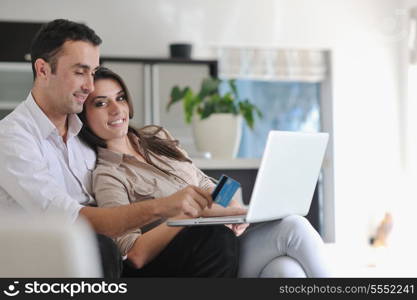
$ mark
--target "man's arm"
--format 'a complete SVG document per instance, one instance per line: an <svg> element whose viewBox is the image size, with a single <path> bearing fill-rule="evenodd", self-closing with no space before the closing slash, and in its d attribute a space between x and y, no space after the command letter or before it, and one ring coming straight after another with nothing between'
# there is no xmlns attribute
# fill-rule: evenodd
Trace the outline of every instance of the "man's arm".
<svg viewBox="0 0 417 300"><path fill-rule="evenodd" d="M122 207L104 208L82 207L77 200L70 197L55 181L49 170L48 165L37 143L29 133L19 133L11 128L7 129L1 128L0 137L0 187L26 211L30 213L65 213L73 222L81 214L88 220L96 231L111 236L117 236L132 229L136 228L162 217L170 217L183 213L190 216L198 217L204 208L211 205L211 198L209 194L196 187L188 187L174 194L169 197L146 201Z"/></svg>
<svg viewBox="0 0 417 300"><path fill-rule="evenodd" d="M93 227L96 232L112 237L117 237L127 232L152 222L160 218L167 218L179 215L181 213L191 217L199 217L204 209L212 205L211 197L209 193L195 186L187 186L187 187L167 197L153 199L115 207L85 207L80 210L80 215L86 217Z"/></svg>
<svg viewBox="0 0 417 300"><path fill-rule="evenodd" d="M156 206L158 201L142 201L144 202L130 204L117 207L106 208L98 207L82 207L78 215L85 217L89 222L97 233L100 233L112 237L117 237L130 230L143 226L156 220L159 218Z"/></svg>

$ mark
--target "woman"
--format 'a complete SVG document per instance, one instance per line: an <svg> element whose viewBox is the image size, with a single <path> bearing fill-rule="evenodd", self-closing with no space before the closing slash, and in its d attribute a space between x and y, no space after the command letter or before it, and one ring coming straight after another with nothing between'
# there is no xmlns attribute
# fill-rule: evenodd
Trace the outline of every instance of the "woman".
<svg viewBox="0 0 417 300"><path fill-rule="evenodd" d="M244 277L303 277L307 276L324 277L329 275L322 251L323 244L318 234L304 218L297 216L291 216L281 220L253 225L246 230L247 224L177 228L167 227L162 220L119 237L115 241L126 258L124 276L234 276L239 262L239 276ZM95 198L99 206L108 207L167 196L191 185L209 191L215 187L214 183L190 161L187 155L167 131L157 126L149 126L136 130L128 126L128 121L133 115L132 102L124 82L118 75L106 68L101 68L95 74L95 91L88 97L83 112L79 115L85 125L80 136L98 152L97 166L93 174L93 187ZM212 208L204 211L204 216L218 216L245 213L234 199L226 209L213 203Z"/></svg>

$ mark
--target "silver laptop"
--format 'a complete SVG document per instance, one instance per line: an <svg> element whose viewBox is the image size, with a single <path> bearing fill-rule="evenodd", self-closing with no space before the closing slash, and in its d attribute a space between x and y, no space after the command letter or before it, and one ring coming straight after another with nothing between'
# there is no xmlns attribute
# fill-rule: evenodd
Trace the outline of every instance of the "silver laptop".
<svg viewBox="0 0 417 300"><path fill-rule="evenodd" d="M185 226L246 223L253 223L279 219L294 214L304 216L308 214L316 184L318 179L328 140L328 133L310 133L275 131L270 131L251 197L247 214L242 216L215 217L175 220L167 220L167 226Z"/></svg>

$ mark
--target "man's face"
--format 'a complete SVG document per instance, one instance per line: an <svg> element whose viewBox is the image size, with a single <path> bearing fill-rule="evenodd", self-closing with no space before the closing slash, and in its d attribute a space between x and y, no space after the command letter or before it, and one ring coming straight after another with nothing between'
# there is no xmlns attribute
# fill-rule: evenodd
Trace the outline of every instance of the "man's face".
<svg viewBox="0 0 417 300"><path fill-rule="evenodd" d="M47 94L50 102L49 104L55 112L61 114L78 113L82 111L84 102L88 96L94 89L94 85L93 76L95 71L99 65L99 47L93 45L87 42L81 41L66 41L59 52L57 62L55 74L50 73L48 77L45 91Z"/></svg>

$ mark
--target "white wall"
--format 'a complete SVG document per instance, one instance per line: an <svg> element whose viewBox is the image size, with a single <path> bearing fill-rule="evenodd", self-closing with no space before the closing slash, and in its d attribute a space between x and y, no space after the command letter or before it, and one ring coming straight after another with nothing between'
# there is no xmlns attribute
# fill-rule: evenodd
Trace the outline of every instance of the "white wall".
<svg viewBox="0 0 417 300"><path fill-rule="evenodd" d="M416 227L417 219L415 214L417 210L417 148L417 96L417 65L411 65L409 58L409 41L403 41L399 65L401 70L401 87L403 90L402 104L404 109L403 113L404 119L404 133L406 140L404 147L405 157L405 172L403 178L404 195L402 199L402 208L401 213L404 231L404 240L407 240L407 246L414 250L417 250L417 239L409 237L408 232ZM404 0L404 8L408 15L410 8L417 8L417 0Z"/></svg>
<svg viewBox="0 0 417 300"><path fill-rule="evenodd" d="M12 0L1 0L0 5L0 20L27 20L46 21L60 17L83 21L95 29L104 41L102 53L108 55L161 56L167 55L167 44L172 41L185 40L200 45L216 44L291 47L309 47L330 49L333 54L334 135L335 167L336 241L364 245L368 239L369 231L383 211L399 202L398 192L402 189L401 185L402 105L401 74L400 55L405 37L401 26L395 25L404 18L402 7L405 1L385 0L262 0L255 1L245 0L171 0L139 1L81 0L65 1L43 0L34 1Z"/></svg>

